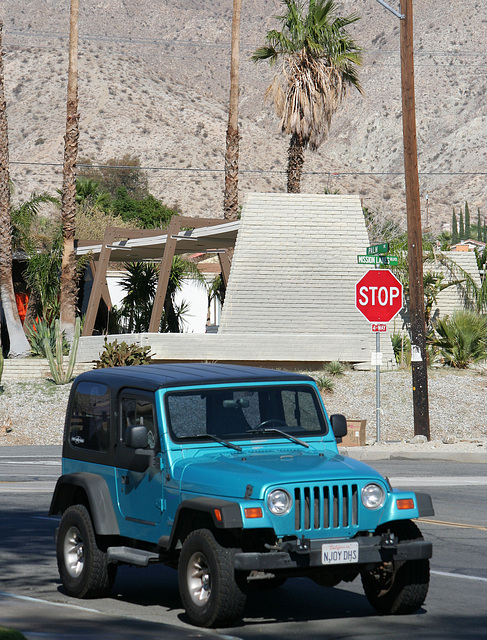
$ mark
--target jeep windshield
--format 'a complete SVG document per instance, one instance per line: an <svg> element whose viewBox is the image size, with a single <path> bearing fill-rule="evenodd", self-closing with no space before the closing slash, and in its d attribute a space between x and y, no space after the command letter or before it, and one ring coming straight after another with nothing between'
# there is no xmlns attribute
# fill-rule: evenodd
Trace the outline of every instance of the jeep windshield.
<svg viewBox="0 0 487 640"><path fill-rule="evenodd" d="M213 436L229 441L238 440L259 440L273 438L285 438L302 445L307 446L301 439L307 436L321 436L327 434L327 425L319 399L313 387L305 384L287 385L273 385L224 388L206 388L174 391L166 394L165 404L171 438L177 442L205 439L214 440Z"/></svg>

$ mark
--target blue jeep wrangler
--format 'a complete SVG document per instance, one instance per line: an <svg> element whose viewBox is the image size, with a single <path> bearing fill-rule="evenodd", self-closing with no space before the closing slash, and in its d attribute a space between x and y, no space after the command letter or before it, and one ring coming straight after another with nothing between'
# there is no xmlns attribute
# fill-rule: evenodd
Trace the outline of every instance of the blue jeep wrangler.
<svg viewBox="0 0 487 640"><path fill-rule="evenodd" d="M66 593L81 599L106 595L112 587L118 564L145 566L159 561L177 569L180 595L189 620L198 626L227 626L242 615L248 588L280 586L288 577L306 576L327 588L360 575L368 601L379 613L412 613L422 606L427 593L432 545L424 540L412 519L434 514L429 495L393 490L387 479L366 465L338 454L336 439L346 434L346 419L339 414L328 417L313 379L301 374L248 367L213 364L171 364L99 369L79 375L73 383L66 417L62 469L52 500L49 515L62 515L56 534L58 568Z"/></svg>

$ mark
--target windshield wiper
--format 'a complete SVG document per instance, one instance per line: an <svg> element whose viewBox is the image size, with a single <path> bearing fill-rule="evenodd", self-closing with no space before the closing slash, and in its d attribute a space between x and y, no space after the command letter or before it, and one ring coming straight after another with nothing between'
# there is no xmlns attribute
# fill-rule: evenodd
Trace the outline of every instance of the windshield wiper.
<svg viewBox="0 0 487 640"><path fill-rule="evenodd" d="M283 436L291 441L304 447L309 449L309 444L281 430L276 428L257 428L246 431L248 433L276 433Z"/></svg>
<svg viewBox="0 0 487 640"><path fill-rule="evenodd" d="M183 436L182 439L194 439L209 438L227 447L235 450L240 452L243 450L240 446L218 437L218 436L211 434L207 433L205 434L198 434L191 436Z"/></svg>

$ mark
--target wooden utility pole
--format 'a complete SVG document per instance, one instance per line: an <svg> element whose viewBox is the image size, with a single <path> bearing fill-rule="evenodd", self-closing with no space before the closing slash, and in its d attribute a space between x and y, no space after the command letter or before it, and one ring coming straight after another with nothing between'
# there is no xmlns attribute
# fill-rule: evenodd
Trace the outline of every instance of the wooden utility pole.
<svg viewBox="0 0 487 640"><path fill-rule="evenodd" d="M414 414L414 435L423 435L430 439L426 346L426 335L424 305L421 212L417 156L415 104L413 44L413 13L412 0L401 0L401 11L403 15L400 28L403 129L405 176L407 217L409 274L411 343L412 355L411 359Z"/></svg>

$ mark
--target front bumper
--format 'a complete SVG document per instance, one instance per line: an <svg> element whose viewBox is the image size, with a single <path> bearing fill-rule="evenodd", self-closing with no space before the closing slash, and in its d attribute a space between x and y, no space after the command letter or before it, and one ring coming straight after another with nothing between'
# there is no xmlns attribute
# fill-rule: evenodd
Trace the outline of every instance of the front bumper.
<svg viewBox="0 0 487 640"><path fill-rule="evenodd" d="M332 568L345 567L349 569L356 565L379 564L386 562L427 559L432 557L432 543L421 540L417 540L402 542L393 541L383 536L369 536L350 539L318 540L301 540L284 543L281 549L261 553L257 552L243 552L235 554L235 570L258 571L287 570L327 567ZM326 565L322 564L322 545L330 543L341 543L358 542L358 561L353 563Z"/></svg>

